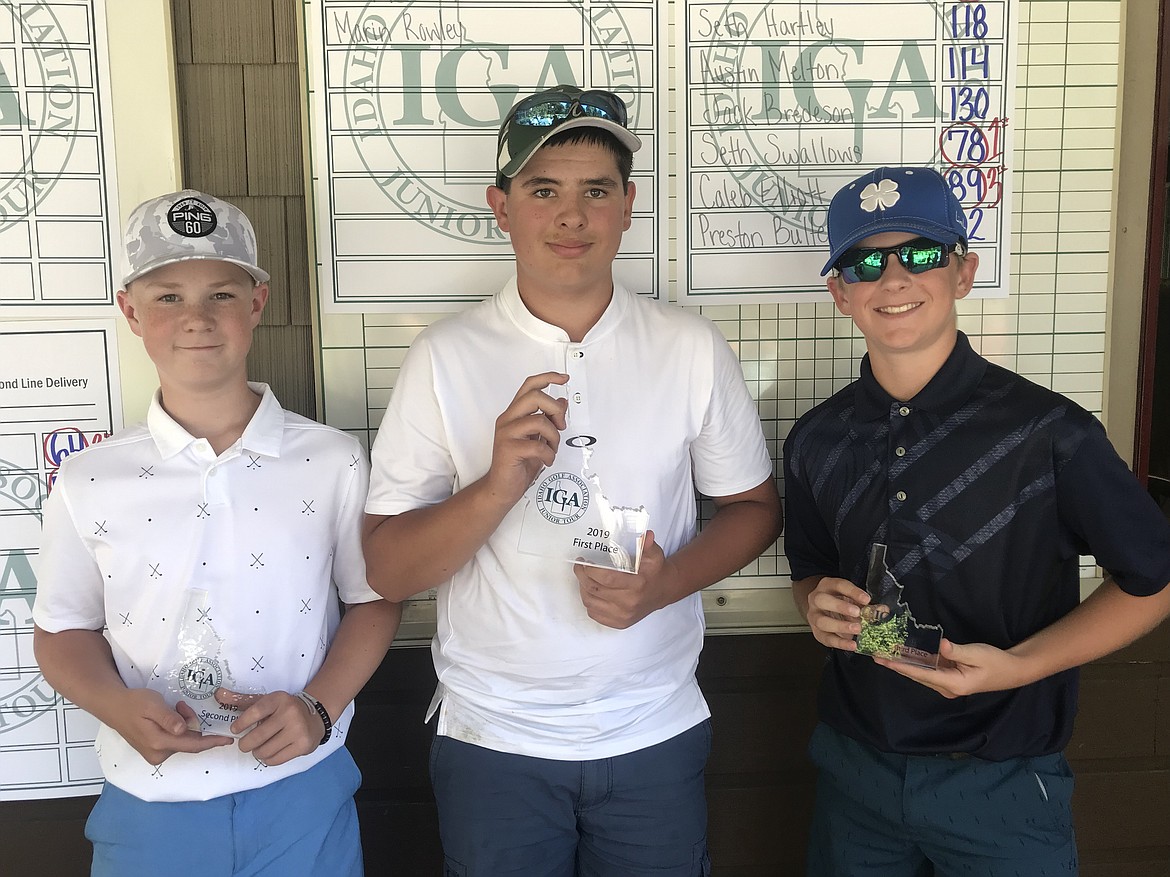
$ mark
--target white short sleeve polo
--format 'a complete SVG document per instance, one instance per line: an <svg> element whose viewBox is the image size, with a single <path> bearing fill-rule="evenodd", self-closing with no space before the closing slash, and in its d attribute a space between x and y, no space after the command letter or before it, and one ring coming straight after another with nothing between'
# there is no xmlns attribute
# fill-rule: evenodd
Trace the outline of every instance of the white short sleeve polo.
<svg viewBox="0 0 1170 877"><path fill-rule="evenodd" d="M614 506L646 506L656 539L669 556L696 533L696 485L709 496L730 496L753 488L773 476L758 415L733 352L709 319L637 296L616 285L610 306L580 344L571 342L561 329L538 320L523 306L514 279L496 297L433 325L419 335L406 357L372 453L371 493L365 509L371 514L392 515L439 502L483 476L490 466L495 422L527 376L550 370L570 374L568 386L550 391L570 398L566 439L583 434L596 439L591 460ZM573 760L610 757L662 742L703 720L709 713L694 676L703 636L701 601L696 593L622 631L606 628L587 617L570 564L518 552L522 508L518 504L466 566L438 589L438 630L432 646L443 701L438 732L493 749L538 757Z"/></svg>
<svg viewBox="0 0 1170 877"><path fill-rule="evenodd" d="M369 474L363 450L354 437L283 410L265 384L250 385L263 399L240 440L217 457L207 441L194 438L165 413L157 393L145 421L66 459L45 506L34 620L45 631L105 628L119 673L127 685L167 692L166 675L181 653L178 643L181 618L192 588L209 594L208 612L235 685L248 691L300 691L320 667L340 620L339 598L350 605L380 599L367 585L360 544L360 522ZM127 792L149 801L201 800L265 785L308 768L342 746L354 708L351 703L337 721L332 739L311 754L277 767L265 767L233 745L197 754L177 754L153 768L112 729L102 726L96 744L105 778Z"/></svg>

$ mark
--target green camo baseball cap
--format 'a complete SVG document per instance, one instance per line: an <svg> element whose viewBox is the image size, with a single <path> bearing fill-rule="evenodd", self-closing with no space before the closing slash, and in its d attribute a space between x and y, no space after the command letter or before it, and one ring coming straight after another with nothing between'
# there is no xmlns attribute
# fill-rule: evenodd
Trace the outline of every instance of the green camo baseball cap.
<svg viewBox="0 0 1170 877"><path fill-rule="evenodd" d="M216 260L229 262L244 268L257 283L269 282L270 274L257 266L258 254L257 239L252 224L242 210L231 203L196 190L186 189L144 201L132 211L127 221L124 235L122 288L151 271L176 262L191 260Z"/></svg>
<svg viewBox="0 0 1170 877"><path fill-rule="evenodd" d="M505 118L499 130L497 171L507 178L514 178L542 145L556 133L580 127L596 127L613 133L622 145L636 153L641 148L641 140L627 128L628 114L625 102L613 92L597 89L584 90L573 85L560 85L536 93L517 102Z"/></svg>

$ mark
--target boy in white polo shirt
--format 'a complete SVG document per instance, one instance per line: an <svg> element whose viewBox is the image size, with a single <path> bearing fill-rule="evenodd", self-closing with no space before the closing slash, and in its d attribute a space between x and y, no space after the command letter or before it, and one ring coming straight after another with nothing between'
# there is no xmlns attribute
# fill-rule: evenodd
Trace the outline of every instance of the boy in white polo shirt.
<svg viewBox="0 0 1170 877"><path fill-rule="evenodd" d="M146 201L130 214L125 237L125 273L117 303L158 369L160 385L145 420L65 461L45 506L35 614L35 653L44 675L58 691L101 721L96 747L107 782L86 827L94 848L93 875L361 875L362 861L353 795L361 776L343 744L357 692L379 665L397 629L401 606L382 600L367 586L359 533L368 475L360 443L343 433L283 410L267 386L246 381L245 358L268 296L268 274L257 266L256 238L247 217L231 204L191 189Z"/></svg>
<svg viewBox="0 0 1170 877"><path fill-rule="evenodd" d="M637 296L613 281L612 264L632 216L635 187L628 179L638 139L627 127L626 105L611 92L563 86L526 97L513 107L499 131L498 175L486 198L516 254L516 276L494 297L423 331L408 352L375 444L364 543L372 588L395 601L437 586L439 627L432 647L439 683L431 766L448 873L466 875L697 877L709 873L703 776L710 740L709 712L694 675L705 629L698 590L740 569L774 541L781 527L780 507L758 415L734 353L713 324L693 313ZM530 534L586 522L585 512L600 507L648 512L649 524L637 573L576 564ZM695 489L713 499L715 514L697 534ZM606 542L606 527L570 531L583 543Z"/></svg>

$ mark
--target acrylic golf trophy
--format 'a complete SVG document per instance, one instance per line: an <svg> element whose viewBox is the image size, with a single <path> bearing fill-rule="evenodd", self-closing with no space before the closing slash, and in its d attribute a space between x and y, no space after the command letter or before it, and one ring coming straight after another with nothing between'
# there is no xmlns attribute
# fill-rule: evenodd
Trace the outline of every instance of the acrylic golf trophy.
<svg viewBox="0 0 1170 877"><path fill-rule="evenodd" d="M518 548L523 553L633 573L638 571L644 537L649 525L649 515L643 507L624 507L611 504L604 489L600 473L592 470L590 464L598 442L596 436L572 435L566 430L553 463L539 474L522 499L523 515Z"/></svg>
<svg viewBox="0 0 1170 877"><path fill-rule="evenodd" d="M917 623L907 604L901 601L902 587L888 567L886 560L887 545L876 543L872 546L866 586L872 602L861 608L861 632L856 638L858 654L876 656L933 669L937 668L942 634L941 626L923 625Z"/></svg>
<svg viewBox="0 0 1170 877"><path fill-rule="evenodd" d="M205 735L241 736L231 732L230 727L240 713L240 707L222 705L214 697L215 689L222 688L239 691L232 678L228 664L223 655L223 641L215 631L209 594L203 589L190 589L178 636L177 658L167 674L166 682L170 701L185 701L194 712L199 721L198 730Z"/></svg>

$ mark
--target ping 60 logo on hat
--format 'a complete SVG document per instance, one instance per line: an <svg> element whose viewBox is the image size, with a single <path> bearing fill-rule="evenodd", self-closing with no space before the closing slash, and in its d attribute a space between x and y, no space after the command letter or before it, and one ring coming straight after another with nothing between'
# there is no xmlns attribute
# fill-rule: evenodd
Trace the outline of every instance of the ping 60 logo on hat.
<svg viewBox="0 0 1170 877"><path fill-rule="evenodd" d="M195 190L188 189L157 197L142 203L132 211L127 221L124 237L122 288L151 271L173 263L190 260L216 260L229 262L244 268L258 283L267 282L271 276L258 266L257 239L251 222L239 208L229 202Z"/></svg>
<svg viewBox="0 0 1170 877"><path fill-rule="evenodd" d="M210 206L198 197L188 196L174 203L167 212L167 222L171 229L181 236L189 238L207 236L218 227L218 221Z"/></svg>

